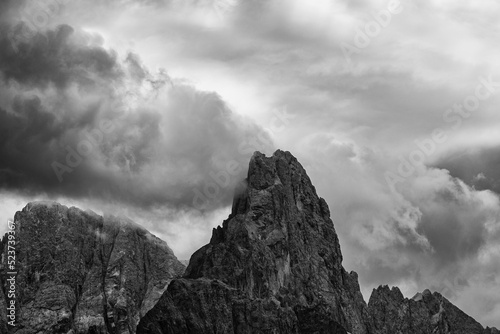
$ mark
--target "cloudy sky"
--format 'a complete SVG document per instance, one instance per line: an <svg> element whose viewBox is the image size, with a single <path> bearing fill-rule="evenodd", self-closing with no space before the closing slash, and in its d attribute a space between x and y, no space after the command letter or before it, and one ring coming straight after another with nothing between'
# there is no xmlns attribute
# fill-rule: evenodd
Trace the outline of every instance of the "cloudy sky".
<svg viewBox="0 0 500 334"><path fill-rule="evenodd" d="M181 260L209 241L211 229L228 216L233 189L245 175L248 160L255 149L270 154L277 148L291 151L305 166L322 197L329 203L343 251L345 268L358 272L366 301L372 289L380 284L398 285L408 298L426 288L439 291L484 325L500 327L500 112L500 71L496 64L500 51L500 2L493 0L434 0L430 1L288 0L52 0L38 1L0 0L0 217L4 231L8 220L29 201L48 199L100 212L129 216L167 241Z"/></svg>

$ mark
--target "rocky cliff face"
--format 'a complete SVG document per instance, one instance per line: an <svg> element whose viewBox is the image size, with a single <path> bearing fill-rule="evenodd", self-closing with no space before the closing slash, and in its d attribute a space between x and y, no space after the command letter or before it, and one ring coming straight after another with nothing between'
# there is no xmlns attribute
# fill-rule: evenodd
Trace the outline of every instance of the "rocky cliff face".
<svg viewBox="0 0 500 334"><path fill-rule="evenodd" d="M438 293L432 293L428 290L418 294L411 299L404 298L397 286L390 289L386 286L382 286L372 292L369 303L369 311L371 316L374 321L374 334L387 334L391 333L406 334L491 334L498 333L498 330L489 328L485 329L477 322L448 301L448 300Z"/></svg>
<svg viewBox="0 0 500 334"><path fill-rule="evenodd" d="M140 318L153 307L172 279L182 274L185 268L179 263L166 243L130 221L110 217L104 218L93 213L52 203L31 203L15 215L16 231L17 289L18 321L17 334L66 333L134 333ZM6 294L5 258L7 249L4 241L2 248L0 269L3 274L0 295L1 312L5 310ZM0 333L6 333L5 314L0 313Z"/></svg>
<svg viewBox="0 0 500 334"><path fill-rule="evenodd" d="M235 197L231 214L221 227L214 229L211 242L196 252L192 257L183 279L174 280L158 303L141 321L137 333L342 333L366 334L371 332L371 323L365 303L360 292L356 272L347 273L342 266L342 256L339 243L326 201L320 198L305 171L297 160L288 152L278 151L270 158L256 152L250 162L246 188Z"/></svg>

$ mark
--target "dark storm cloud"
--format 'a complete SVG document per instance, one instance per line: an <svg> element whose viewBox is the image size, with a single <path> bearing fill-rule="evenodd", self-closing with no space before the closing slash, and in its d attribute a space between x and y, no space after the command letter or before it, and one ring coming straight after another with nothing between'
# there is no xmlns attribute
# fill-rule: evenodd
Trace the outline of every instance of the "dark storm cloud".
<svg viewBox="0 0 500 334"><path fill-rule="evenodd" d="M36 178L42 182L34 182L38 186L45 186L45 180L50 180L50 174L47 168L37 162L51 157L44 155L45 147L55 138L61 135L63 129L56 123L54 115L46 111L41 108L41 101L37 96L29 99L16 98L13 102L12 107L15 113L8 112L4 109L0 109L0 153L2 157L0 165L0 183L2 187L28 187Z"/></svg>
<svg viewBox="0 0 500 334"><path fill-rule="evenodd" d="M104 49L100 38L64 25L52 30L38 33L13 47L8 35L3 35L0 44L3 50L0 54L0 101L0 185L3 189L77 198L94 198L127 203L145 208L155 206L192 207L209 210L229 203L234 187L244 176L249 157L254 150L268 149L271 144L268 134L248 120L232 112L217 94L200 91L168 76L164 70L152 75L142 64L138 55L130 54L121 62L115 52Z"/></svg>
<svg viewBox="0 0 500 334"><path fill-rule="evenodd" d="M436 166L449 170L451 174L465 181L465 182L479 190L483 190L488 189L500 194L500 147L487 147L483 148L479 147L474 149L462 149L446 156L436 162Z"/></svg>
<svg viewBox="0 0 500 334"><path fill-rule="evenodd" d="M477 194L460 180L450 177L447 186L435 191L432 197L432 201L425 202L421 207L423 214L420 226L421 233L425 235L435 251L434 258L440 266L452 264L468 258L477 257L482 247L486 245L491 236L487 232L487 225L493 219L498 219L498 207L485 204L481 193ZM495 197L491 193L487 196Z"/></svg>
<svg viewBox="0 0 500 334"><path fill-rule="evenodd" d="M17 41L13 41L6 36L0 41L0 70L5 80L13 79L21 84L34 86L42 88L51 83L58 88L63 88L74 82L84 85L93 84L92 75L96 75L100 78L110 82L119 78L121 70L117 63L116 54L106 51L101 46L90 45L90 40L79 45L70 39L75 35L71 26L63 25L54 30L43 33L38 33L31 38Z"/></svg>

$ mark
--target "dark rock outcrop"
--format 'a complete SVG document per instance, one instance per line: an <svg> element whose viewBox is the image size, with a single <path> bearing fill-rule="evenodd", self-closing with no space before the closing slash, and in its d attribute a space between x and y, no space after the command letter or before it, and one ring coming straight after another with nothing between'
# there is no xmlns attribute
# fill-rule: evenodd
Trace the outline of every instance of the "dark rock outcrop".
<svg viewBox="0 0 500 334"><path fill-rule="evenodd" d="M411 299L405 298L396 286L391 289L387 286L382 286L372 292L369 303L369 311L374 323L374 334L388 334L392 333L405 334L487 334L499 332L497 330L488 328L485 330L479 323L456 307L440 294L436 292L432 293L428 290L418 294Z"/></svg>
<svg viewBox="0 0 500 334"><path fill-rule="evenodd" d="M235 197L231 214L213 233L210 243L199 250L192 256L184 278L173 281L158 303L141 321L137 333L341 333L367 334L371 332L371 324L366 305L360 292L356 272L347 273L343 268L340 246L326 201L320 198L302 166L289 152L278 151L268 158L258 152L251 158L246 187Z"/></svg>
<svg viewBox="0 0 500 334"><path fill-rule="evenodd" d="M185 268L175 257L166 243L130 221L111 217L104 218L93 213L52 203L31 203L15 215L16 231L17 289L17 334L52 333L134 333L140 318L152 308L165 290L172 278L180 276ZM6 302L6 272L5 259L7 249L4 241L0 268L2 275L2 289L0 293L0 306ZM0 333L6 333L5 315L0 313Z"/></svg>

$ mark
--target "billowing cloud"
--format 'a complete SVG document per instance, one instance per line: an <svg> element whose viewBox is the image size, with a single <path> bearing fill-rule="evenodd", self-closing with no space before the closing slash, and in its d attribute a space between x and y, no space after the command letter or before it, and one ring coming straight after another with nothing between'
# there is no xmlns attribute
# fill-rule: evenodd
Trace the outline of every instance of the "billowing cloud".
<svg viewBox="0 0 500 334"><path fill-rule="evenodd" d="M500 148L495 146L491 147L476 146L457 149L451 151L446 155L441 157L434 165L448 169L454 176L458 177L468 184L473 186L477 189L483 190L488 189L500 194Z"/></svg>
<svg viewBox="0 0 500 334"><path fill-rule="evenodd" d="M79 198L88 197L118 202L143 208L159 206L208 210L229 204L234 186L244 178L247 162L253 151L269 149L273 144L266 132L248 119L233 112L216 93L199 91L181 80L171 78L163 70L153 75L142 65L138 55L129 54L122 60L114 51L103 48L103 38L63 25L51 30L41 32L13 46L12 36L4 36L0 42L3 51L0 56L1 93L0 120L1 145L0 184L3 189Z"/></svg>
<svg viewBox="0 0 500 334"><path fill-rule="evenodd" d="M468 308L468 299L477 288L477 284L486 285L495 291L497 282L491 279L500 273L496 264L500 259L498 248L500 241L500 196L489 190L477 190L451 174L448 170L423 165L411 166L415 172L401 181L393 191L385 176L388 171L395 170L401 162L391 157L389 152L373 150L324 132L302 139L302 160L308 164L306 168L310 173L318 191L328 199L337 229L340 235L346 266L357 270L366 296L370 294L371 289L383 283L397 285L410 297L417 292L429 288L440 292L457 303L478 319L494 319L495 310L491 308L491 303L498 303L499 299L481 294L484 298L482 302L474 301L475 308Z"/></svg>

